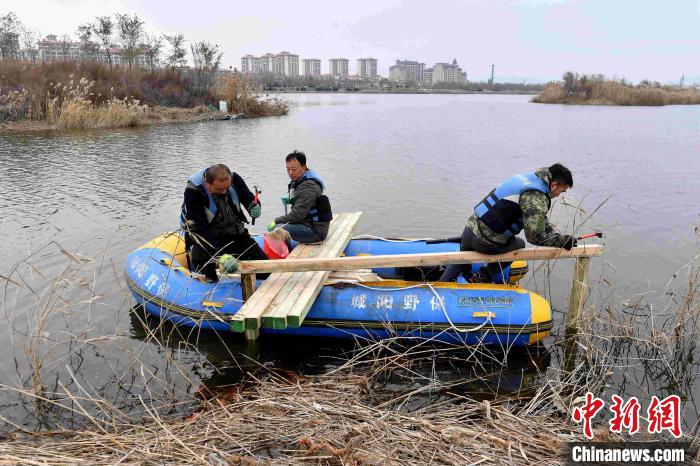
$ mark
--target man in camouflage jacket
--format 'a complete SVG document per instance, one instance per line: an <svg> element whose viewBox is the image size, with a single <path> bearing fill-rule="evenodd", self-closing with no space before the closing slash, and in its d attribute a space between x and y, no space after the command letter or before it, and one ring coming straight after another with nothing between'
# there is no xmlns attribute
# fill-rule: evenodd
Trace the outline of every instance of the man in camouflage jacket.
<svg viewBox="0 0 700 466"><path fill-rule="evenodd" d="M462 236L460 251L476 251L486 254L499 254L525 248L525 242L515 235L524 228L527 241L535 245L544 246L562 247L568 250L576 246L576 239L569 235L561 235L548 220L547 216L552 200L574 185L571 172L559 163L530 173L517 175L506 180L488 195L475 209L474 214L470 216ZM468 279L472 282L492 282L494 277L511 264L506 262L490 263ZM444 281L453 281L462 273L470 271L470 265L449 265L439 280Z"/></svg>

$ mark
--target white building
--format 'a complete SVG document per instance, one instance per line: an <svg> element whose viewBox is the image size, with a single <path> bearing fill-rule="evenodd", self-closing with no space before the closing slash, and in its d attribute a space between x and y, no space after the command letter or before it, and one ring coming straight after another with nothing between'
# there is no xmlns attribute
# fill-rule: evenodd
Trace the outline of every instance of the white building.
<svg viewBox="0 0 700 466"><path fill-rule="evenodd" d="M436 63L433 69L433 76L432 80L434 84L441 83L462 83L466 82L466 75L458 65L455 58L452 63Z"/></svg>
<svg viewBox="0 0 700 466"><path fill-rule="evenodd" d="M329 74L336 76L341 76L343 77L348 76L348 68L349 60L344 58L336 58L332 59L329 59Z"/></svg>
<svg viewBox="0 0 700 466"><path fill-rule="evenodd" d="M260 72L267 73L275 73L276 57L273 53L267 53L260 57Z"/></svg>
<svg viewBox="0 0 700 466"><path fill-rule="evenodd" d="M276 61L275 64L275 74L286 76L299 76L299 56L285 51L283 51L275 56Z"/></svg>
<svg viewBox="0 0 700 466"><path fill-rule="evenodd" d="M311 58L313 59L303 59L302 62L303 74L306 76L321 76L321 59Z"/></svg>
<svg viewBox="0 0 700 466"><path fill-rule="evenodd" d="M432 68L425 68L423 71L423 80L422 82L426 84L432 84L433 82L433 75L434 69Z"/></svg>
<svg viewBox="0 0 700 466"><path fill-rule="evenodd" d="M357 60L357 76L373 79L377 77L377 59L373 58L361 58Z"/></svg>
<svg viewBox="0 0 700 466"><path fill-rule="evenodd" d="M262 61L261 57L256 57L250 54L245 56L241 58L241 73L260 73L262 70Z"/></svg>
<svg viewBox="0 0 700 466"><path fill-rule="evenodd" d="M426 64L415 61L405 60L397 60L395 65L390 68L390 79L395 81L412 82L423 82L423 71Z"/></svg>
<svg viewBox="0 0 700 466"><path fill-rule="evenodd" d="M75 42L64 40L58 40L57 35L49 35L43 40L38 41L38 59L45 61L55 61L70 60L74 61L91 60L108 63L109 59L105 50L95 45L96 50L95 53L87 53L82 42ZM124 50L116 45L109 48L112 64L117 65L127 65L128 63L124 56ZM150 66L147 57L143 54L138 54L134 59L134 65L146 68Z"/></svg>

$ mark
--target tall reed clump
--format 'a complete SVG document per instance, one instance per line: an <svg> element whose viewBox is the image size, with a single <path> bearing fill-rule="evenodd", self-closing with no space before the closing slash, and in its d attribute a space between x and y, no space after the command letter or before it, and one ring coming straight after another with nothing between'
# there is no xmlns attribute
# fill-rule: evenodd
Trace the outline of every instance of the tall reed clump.
<svg viewBox="0 0 700 466"><path fill-rule="evenodd" d="M276 97L265 96L261 94L261 87L237 73L230 76L222 76L218 78L213 87L212 94L216 99L226 101L230 113L239 114L244 114L249 117L284 115L288 113L288 104L283 100Z"/></svg>
<svg viewBox="0 0 700 466"><path fill-rule="evenodd" d="M682 88L671 86L663 86L658 82L652 82L645 80L636 85L627 82L623 80L610 80L601 75L580 75L576 73L568 72L563 75L563 82L553 82L546 85L543 91L531 100L537 103L596 104L600 105L643 106L682 105L700 104L700 89L694 87Z"/></svg>
<svg viewBox="0 0 700 466"><path fill-rule="evenodd" d="M92 91L95 81L89 82L85 77L76 82L71 79L67 84L57 83L46 94L46 112L45 119L56 127L64 129L107 128L137 126L142 123L147 106L141 105L138 100L125 98L121 99L113 97L100 103L92 102L95 96Z"/></svg>

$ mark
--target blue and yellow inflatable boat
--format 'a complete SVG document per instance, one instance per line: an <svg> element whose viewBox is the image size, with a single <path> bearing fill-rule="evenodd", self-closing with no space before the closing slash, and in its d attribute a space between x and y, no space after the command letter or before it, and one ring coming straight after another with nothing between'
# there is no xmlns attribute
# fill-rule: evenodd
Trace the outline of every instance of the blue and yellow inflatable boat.
<svg viewBox="0 0 700 466"><path fill-rule="evenodd" d="M431 281L431 270L395 269L374 269L381 279L368 282L327 282L300 327L281 329L261 327L261 334L284 334L306 336L379 339L397 336L433 339L439 342L473 344L497 344L506 347L533 344L547 336L552 326L551 310L548 302L543 298L518 286L517 282L527 270L526 264L520 260L504 271L508 285L447 283ZM177 234L167 234L156 238L131 253L125 262L125 273L128 284L136 300L149 313L179 325L224 331L231 330L230 321L242 305L240 280L233 278L224 278L217 283L206 283L189 270L183 238ZM371 237L352 239L345 251L346 256L373 254L397 254L457 251L458 245L453 243L429 244L422 240L389 240ZM421 281L409 281L404 278L421 274Z"/></svg>

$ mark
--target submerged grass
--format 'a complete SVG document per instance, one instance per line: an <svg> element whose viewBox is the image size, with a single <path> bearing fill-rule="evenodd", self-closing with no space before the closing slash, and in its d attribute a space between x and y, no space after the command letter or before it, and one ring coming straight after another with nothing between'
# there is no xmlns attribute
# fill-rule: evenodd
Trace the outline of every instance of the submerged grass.
<svg viewBox="0 0 700 466"><path fill-rule="evenodd" d="M468 348L411 341L397 337L381 341L358 341L356 349L330 371L311 377L254 364L243 381L227 387L203 386L196 361L207 358L199 352L204 333L159 322L145 322L138 312L130 314L143 325L143 342L128 338L121 330L98 328L90 315L104 305L99 285L114 279L124 287L108 248L94 257L85 257L52 243L37 251L45 262L48 247L56 247L69 264L41 290L31 255L4 275L3 306L17 346L23 348L16 386L3 385L3 391L14 391L34 412L38 423L32 427L7 419L0 453L5 461L36 464L153 463L184 464L474 464L563 464L566 458L564 443L582 440L581 427L572 423L570 413L588 390L600 397L625 378L652 377L669 393L679 394L690 404L699 371L696 346L700 323L700 255L671 278L664 291L665 307L646 305L642 296L613 303L604 298L587 302L579 327L578 358L571 370L564 370L561 350L567 341L563 329L554 335L554 367L534 365L542 380L537 386L479 398L458 389L467 380L443 380L442 367L472 367L476 378L488 379L490 374L506 368L513 356L482 346ZM28 295L37 303L29 315L17 315L12 309ZM607 422L596 423L596 441L624 439L608 431ZM225 348L232 360L248 359L231 351L218 333L206 332L206 338ZM387 398L385 387L390 380L404 380L404 391ZM87 360L103 361L98 376L80 370ZM438 398L418 406L409 401L427 392L442 394ZM684 432L689 442L697 442L697 425ZM592 288L592 298L607 292L599 283ZM658 436L639 434L633 440L659 440ZM65 332L54 329L56 321L68 321ZM124 303L131 300L124 289Z"/></svg>

